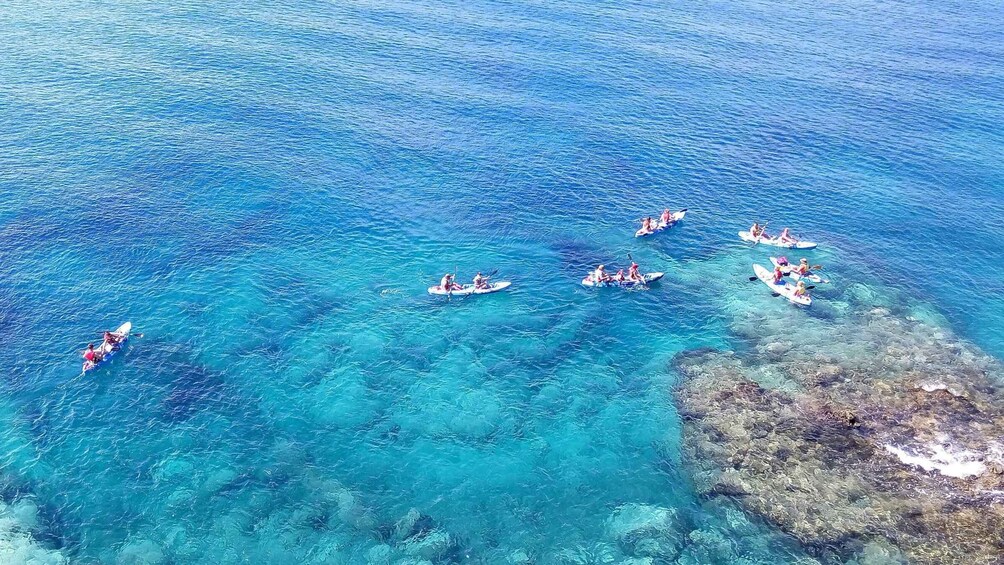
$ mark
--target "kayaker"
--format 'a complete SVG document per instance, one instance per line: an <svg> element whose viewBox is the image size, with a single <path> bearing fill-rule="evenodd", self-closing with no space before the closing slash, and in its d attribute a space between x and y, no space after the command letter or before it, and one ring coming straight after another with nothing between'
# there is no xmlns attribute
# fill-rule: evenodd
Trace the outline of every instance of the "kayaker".
<svg viewBox="0 0 1004 565"><path fill-rule="evenodd" d="M454 275L448 273L442 278L440 288L444 291L458 290L461 289L460 285L454 283Z"/></svg>
<svg viewBox="0 0 1004 565"><path fill-rule="evenodd" d="M102 357L101 353L94 348L94 344L90 343L87 348L83 354L83 358L85 359L84 367L91 367L95 365L101 361Z"/></svg>
<svg viewBox="0 0 1004 565"><path fill-rule="evenodd" d="M655 228L652 223L652 218L650 217L643 218L641 232L647 234L653 233Z"/></svg>
<svg viewBox="0 0 1004 565"><path fill-rule="evenodd" d="M473 283L476 289L484 289L488 288L488 279L481 274L480 270L473 279Z"/></svg>
<svg viewBox="0 0 1004 565"><path fill-rule="evenodd" d="M609 281L610 278L605 271L605 266L601 264L595 270L592 274L593 282L598 284Z"/></svg>
<svg viewBox="0 0 1004 565"><path fill-rule="evenodd" d="M773 272L773 284L784 284L784 279L783 281L784 274L780 265L776 265Z"/></svg>
<svg viewBox="0 0 1004 565"><path fill-rule="evenodd" d="M804 280L799 280L795 288L793 295L797 297L807 297L808 295L805 282Z"/></svg>
<svg viewBox="0 0 1004 565"><path fill-rule="evenodd" d="M639 272L639 268L638 263L632 262L627 274L627 279L630 281L640 282L644 282L644 278Z"/></svg>
<svg viewBox="0 0 1004 565"><path fill-rule="evenodd" d="M801 258L798 266L793 268L793 272L794 272L802 276L808 275L811 271L807 258Z"/></svg>
<svg viewBox="0 0 1004 565"><path fill-rule="evenodd" d="M798 241L797 239L790 235L790 230L786 226L782 231L778 237L778 240L782 243L797 243Z"/></svg>
<svg viewBox="0 0 1004 565"><path fill-rule="evenodd" d="M673 216L668 208L665 208L660 218L662 225L667 226L673 221Z"/></svg>
<svg viewBox="0 0 1004 565"><path fill-rule="evenodd" d="M104 345L107 344L109 350L117 348L122 341L122 336L113 332L109 331L105 331L103 335L103 340L102 349L105 349Z"/></svg>
<svg viewBox="0 0 1004 565"><path fill-rule="evenodd" d="M625 276L624 271L623 269L619 269L614 277L614 281L619 282L623 282L626 280Z"/></svg>
<svg viewBox="0 0 1004 565"><path fill-rule="evenodd" d="M769 238L765 231L765 227L761 226L756 222L754 222L750 229L751 236L758 239L762 237L770 239Z"/></svg>

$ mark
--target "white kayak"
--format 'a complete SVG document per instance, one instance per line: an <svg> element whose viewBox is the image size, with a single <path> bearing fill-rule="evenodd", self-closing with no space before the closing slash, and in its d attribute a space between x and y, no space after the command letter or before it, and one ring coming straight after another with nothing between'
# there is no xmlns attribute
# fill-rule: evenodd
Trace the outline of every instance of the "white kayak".
<svg viewBox="0 0 1004 565"><path fill-rule="evenodd" d="M782 272L789 276L792 280L797 281L803 278L811 282L818 283L828 283L829 281L811 272L806 275L801 275L794 271L794 266L790 264L785 265L781 265ZM770 260L774 266L778 266L779 264L777 257L770 257Z"/></svg>
<svg viewBox="0 0 1004 565"><path fill-rule="evenodd" d="M94 350L102 354L101 360L95 363L84 362L82 370L86 372L94 370L108 362L111 357L125 346L131 331L131 322L126 322L112 333L122 337L122 340L114 347L104 342L99 347Z"/></svg>
<svg viewBox="0 0 1004 565"><path fill-rule="evenodd" d="M614 281L614 280L598 283L594 281L591 275L585 277L581 282L582 285L589 287L628 287L643 286L662 278L665 273L659 272L643 274L644 282L636 281Z"/></svg>
<svg viewBox="0 0 1004 565"><path fill-rule="evenodd" d="M477 288L472 284L461 285L460 289L450 290L445 290L438 286L428 287L429 294L440 295L461 296L487 294L497 292L509 287L512 283L507 281L488 284L487 288Z"/></svg>
<svg viewBox="0 0 1004 565"><path fill-rule="evenodd" d="M774 283L772 272L761 265L753 264L753 269L757 277L762 282L772 289L772 291L777 293L786 298L793 303L805 306L811 305L812 299L808 296L795 296L796 286L784 281L778 284Z"/></svg>
<svg viewBox="0 0 1004 565"><path fill-rule="evenodd" d="M672 219L669 223L660 222L652 232L645 232L640 229L636 232L635 237L645 237L657 233L674 226L685 217L687 210L684 209L671 215Z"/></svg>
<svg viewBox="0 0 1004 565"><path fill-rule="evenodd" d="M813 242L803 241L798 241L794 243L786 242L782 242L775 238L767 238L763 237L757 238L753 237L749 231L742 231L737 233L741 239L745 241L758 243L764 245L794 249L812 249L817 247L817 244Z"/></svg>

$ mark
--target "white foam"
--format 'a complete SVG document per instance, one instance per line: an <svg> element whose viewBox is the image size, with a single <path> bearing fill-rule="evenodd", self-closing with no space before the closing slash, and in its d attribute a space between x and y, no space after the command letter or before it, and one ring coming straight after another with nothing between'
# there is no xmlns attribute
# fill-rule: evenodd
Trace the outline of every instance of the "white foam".
<svg viewBox="0 0 1004 565"><path fill-rule="evenodd" d="M68 562L65 556L58 551L45 548L39 545L34 539L30 530L37 522L37 508L29 501L23 500L9 505L0 500L0 563L29 563L43 565L64 565Z"/></svg>
<svg viewBox="0 0 1004 565"><path fill-rule="evenodd" d="M928 457L911 454L901 448L888 444L884 446L887 451L896 455L903 463L920 467L928 471L937 471L943 475L958 478L967 478L981 475L987 471L987 467L977 454L965 451L956 453L950 453L942 445L932 443L925 446L930 453Z"/></svg>
<svg viewBox="0 0 1004 565"><path fill-rule="evenodd" d="M963 394L955 388L949 386L942 383L925 383L921 384L919 388L927 392L932 392L940 390L944 390L948 392L954 396L959 397Z"/></svg>

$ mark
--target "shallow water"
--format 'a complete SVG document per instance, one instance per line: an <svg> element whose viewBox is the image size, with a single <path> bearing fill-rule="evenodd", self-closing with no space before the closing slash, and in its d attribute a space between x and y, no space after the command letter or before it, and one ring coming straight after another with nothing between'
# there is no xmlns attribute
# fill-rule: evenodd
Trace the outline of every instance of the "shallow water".
<svg viewBox="0 0 1004 565"><path fill-rule="evenodd" d="M671 398L673 354L696 347L741 347L729 328L736 311L758 303L771 315L787 314L744 279L748 264L770 254L735 238L756 217L823 243L811 256L839 286L859 282L916 308L995 355L1004 357L1004 193L1004 98L1004 8L998 3L720 3L698 6L645 2L454 2L150 3L114 3L16 2L0 14L0 221L0 339L13 363L2 386L4 499L37 504L38 524L28 529L39 543L85 563L159 557L177 562L364 562L387 530L413 506L461 542L449 559L499 562L520 549L544 562L605 560L610 513L627 502L695 510L695 522L737 539L734 556L770 562L797 551L768 529L697 501L678 462L679 426ZM584 290L576 282L597 262L623 267L629 254L646 268L671 273L649 291ZM128 319L144 335L100 373L79 378L78 351L100 331ZM446 300L424 294L446 271L497 270L514 287L498 295ZM649 240L633 240L634 219L666 206L690 208L685 224ZM841 315L819 288L820 315Z"/></svg>

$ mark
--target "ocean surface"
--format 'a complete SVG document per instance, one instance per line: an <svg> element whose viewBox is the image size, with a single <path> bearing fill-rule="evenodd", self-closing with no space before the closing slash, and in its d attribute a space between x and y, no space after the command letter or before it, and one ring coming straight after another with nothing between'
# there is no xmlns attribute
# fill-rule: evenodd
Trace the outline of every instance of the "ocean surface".
<svg viewBox="0 0 1004 565"><path fill-rule="evenodd" d="M865 284L1004 359L1004 5L998 1L694 2L560 0L490 1L13 1L0 6L0 341L8 364L0 385L0 495L8 558L97 563L383 563L408 557L448 563L613 563L627 559L610 539L611 515L625 504L685 510L704 531L720 531L732 553L721 562L782 563L804 555L801 547L753 517L696 498L679 455L680 421L672 400L674 354L697 347L742 348L729 327L728 299L763 302L766 315L788 315L811 331L813 314L785 308L746 278L771 252L736 239L755 218L821 243L809 256L834 282L814 292L821 314L834 287ZM630 257L667 278L645 291L582 288L578 280L598 263L625 268ZM495 271L512 289L496 295L446 299L425 293L445 272ZM80 376L80 350L128 319L143 334L100 371ZM392 547L396 525L414 509L451 543L398 555ZM684 223L651 239L634 239L638 217L688 207ZM689 548L679 562L709 562Z"/></svg>

